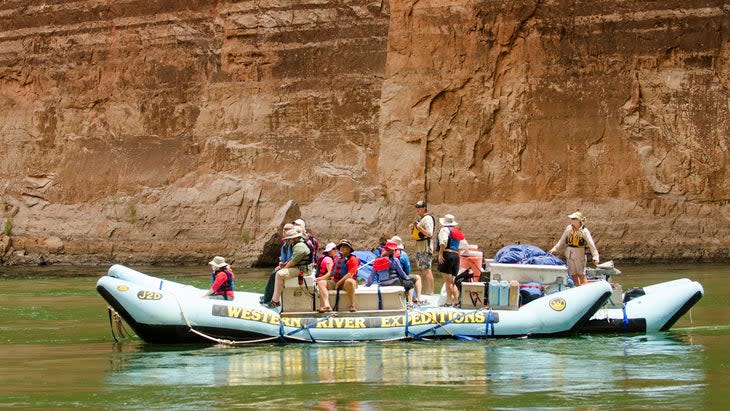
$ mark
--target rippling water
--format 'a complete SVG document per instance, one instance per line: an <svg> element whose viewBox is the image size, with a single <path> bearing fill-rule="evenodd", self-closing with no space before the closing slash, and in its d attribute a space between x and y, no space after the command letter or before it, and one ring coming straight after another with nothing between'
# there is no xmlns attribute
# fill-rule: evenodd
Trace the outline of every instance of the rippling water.
<svg viewBox="0 0 730 411"><path fill-rule="evenodd" d="M695 279L704 284L706 295L669 333L625 336L582 336L560 339L504 339L500 340L296 345L210 346L165 346L144 344L134 337L113 343L104 302L94 291L95 279L105 270L76 267L2 268L0 284L0 408L49 409L320 409L324 410L535 409L719 409L729 402L730 352L730 311L726 304L730 295L730 268L720 265L622 267L624 289L682 277ZM207 280L203 268L182 269L151 268L142 270L204 286ZM262 272L239 274L239 286L250 289L263 287Z"/></svg>

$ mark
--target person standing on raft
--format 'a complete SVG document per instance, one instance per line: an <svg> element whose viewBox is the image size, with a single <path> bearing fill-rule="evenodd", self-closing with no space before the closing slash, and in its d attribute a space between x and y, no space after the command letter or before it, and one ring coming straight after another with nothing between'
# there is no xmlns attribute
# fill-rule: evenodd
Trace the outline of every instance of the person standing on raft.
<svg viewBox="0 0 730 411"><path fill-rule="evenodd" d="M576 211L568 216L570 223L565 229L560 239L549 252L551 255L557 253L560 249L565 248L566 263L569 273L576 287L588 283L585 274L585 269L587 260L586 255L586 246L590 251L595 265L599 264L599 254L589 231L584 224L586 219L580 211Z"/></svg>

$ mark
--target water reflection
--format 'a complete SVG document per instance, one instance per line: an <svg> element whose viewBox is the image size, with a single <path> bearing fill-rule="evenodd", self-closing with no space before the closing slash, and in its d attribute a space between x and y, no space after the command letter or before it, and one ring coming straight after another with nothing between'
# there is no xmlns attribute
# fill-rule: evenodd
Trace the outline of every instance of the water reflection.
<svg viewBox="0 0 730 411"><path fill-rule="evenodd" d="M274 345L243 347L167 347L140 345L123 347L110 355L109 383L113 385L210 386L229 386L254 385L261 386L351 382L372 384L421 386L456 385L478 393L493 395L513 395L525 393L540 393L575 398L582 395L617 394L657 399L673 395L679 390L688 395L701 391L704 380L702 361L703 346L690 343L681 335L664 334L632 337L593 336L565 339L525 340L495 340L476 342L444 341L439 342L290 345Z"/></svg>

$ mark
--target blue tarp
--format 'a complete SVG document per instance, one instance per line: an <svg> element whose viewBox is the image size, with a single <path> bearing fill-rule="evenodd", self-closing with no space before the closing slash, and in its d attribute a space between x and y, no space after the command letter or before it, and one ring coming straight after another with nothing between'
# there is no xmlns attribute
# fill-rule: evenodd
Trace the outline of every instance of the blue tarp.
<svg viewBox="0 0 730 411"><path fill-rule="evenodd" d="M357 250L352 253L359 258L361 267L358 271L358 279L362 279L366 281L372 273L372 264L369 264L377 257L372 251L366 250Z"/></svg>
<svg viewBox="0 0 730 411"><path fill-rule="evenodd" d="M504 247L497 252L494 259L496 263L517 264L550 265L564 265L565 263L559 258L548 253L536 246L528 244L513 244Z"/></svg>

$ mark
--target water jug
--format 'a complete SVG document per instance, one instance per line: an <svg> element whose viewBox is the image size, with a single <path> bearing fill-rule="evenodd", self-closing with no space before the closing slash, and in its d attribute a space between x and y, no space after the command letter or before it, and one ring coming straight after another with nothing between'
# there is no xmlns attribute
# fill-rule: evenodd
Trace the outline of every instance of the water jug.
<svg viewBox="0 0 730 411"><path fill-rule="evenodd" d="M510 286L508 281L504 280L502 280L499 284L499 306L507 306L509 303L509 290Z"/></svg>
<svg viewBox="0 0 730 411"><path fill-rule="evenodd" d="M500 289L499 284L499 280L493 279L488 284L489 288L488 293L488 304L493 307L499 305L499 291Z"/></svg>

